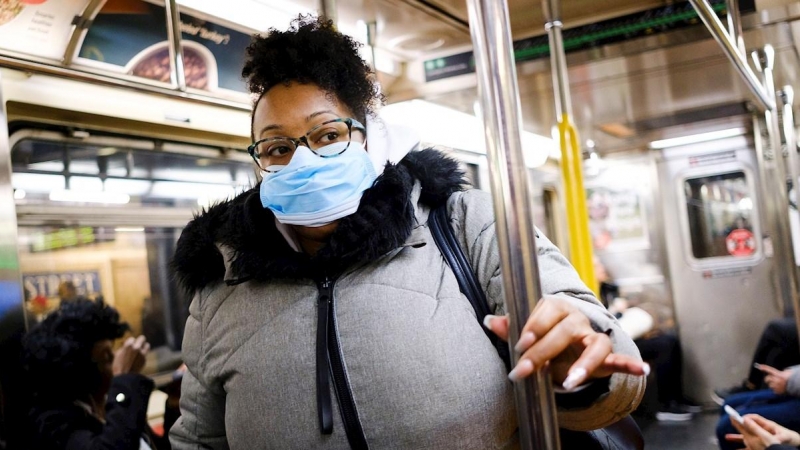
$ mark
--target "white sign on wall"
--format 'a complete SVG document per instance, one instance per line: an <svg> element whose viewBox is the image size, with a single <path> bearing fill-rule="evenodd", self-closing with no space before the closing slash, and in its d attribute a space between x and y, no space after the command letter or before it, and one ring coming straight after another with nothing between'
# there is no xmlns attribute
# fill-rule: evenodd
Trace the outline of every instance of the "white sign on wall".
<svg viewBox="0 0 800 450"><path fill-rule="evenodd" d="M81 13L88 0L0 0L0 49L9 50L41 57L60 60L62 58L72 30L72 19Z"/></svg>

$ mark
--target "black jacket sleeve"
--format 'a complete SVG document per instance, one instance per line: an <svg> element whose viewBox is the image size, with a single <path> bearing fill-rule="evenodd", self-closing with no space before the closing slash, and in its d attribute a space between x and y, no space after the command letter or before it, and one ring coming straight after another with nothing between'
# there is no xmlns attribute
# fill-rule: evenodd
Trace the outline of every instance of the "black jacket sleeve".
<svg viewBox="0 0 800 450"><path fill-rule="evenodd" d="M798 447L793 447L788 445L774 444L776 445L772 445L765 450L798 450Z"/></svg>
<svg viewBox="0 0 800 450"><path fill-rule="evenodd" d="M101 426L86 426L86 415L80 416L73 414L44 414L48 416L39 427L40 432L46 433L57 447L68 450L139 450L140 440L145 434L147 427L146 415L149 397L154 385L150 378L137 374L125 374L113 378L107 397L105 423Z"/></svg>

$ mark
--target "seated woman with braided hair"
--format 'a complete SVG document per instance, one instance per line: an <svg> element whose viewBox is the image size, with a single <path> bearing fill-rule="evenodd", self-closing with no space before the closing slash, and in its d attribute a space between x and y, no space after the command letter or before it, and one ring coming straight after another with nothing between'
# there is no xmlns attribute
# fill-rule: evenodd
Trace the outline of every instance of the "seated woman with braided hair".
<svg viewBox="0 0 800 450"><path fill-rule="evenodd" d="M170 431L173 449L343 449L347 448L510 449L518 446L513 384L549 364L554 381L564 390L558 396L560 426L574 430L598 429L621 419L637 406L645 384L641 376L648 370L633 344L560 253L542 234L537 242L544 297L526 323L516 348L522 358L510 374L433 240L428 224L430 209L445 206L453 229L495 316L487 316L484 326L504 340L508 334L492 203L486 192L467 190L457 162L432 149L410 152L417 142L374 119L381 97L368 65L359 56L357 42L335 30L331 22L301 16L287 32L273 30L252 40L243 73L256 100L251 120L253 144L248 149L264 178L258 186L204 212L186 226L176 247L175 269L185 289L193 295L182 348L188 369L182 382L181 417Z"/></svg>
<svg viewBox="0 0 800 450"><path fill-rule="evenodd" d="M148 400L153 388L153 381L140 374L149 345L143 337L128 338L116 352L112 351L112 343L128 330L128 325L120 322L118 311L98 300L79 299L65 303L29 332L23 343L23 361L33 392L34 406L30 414L33 430L33 449L42 450L157 450L146 420Z"/></svg>

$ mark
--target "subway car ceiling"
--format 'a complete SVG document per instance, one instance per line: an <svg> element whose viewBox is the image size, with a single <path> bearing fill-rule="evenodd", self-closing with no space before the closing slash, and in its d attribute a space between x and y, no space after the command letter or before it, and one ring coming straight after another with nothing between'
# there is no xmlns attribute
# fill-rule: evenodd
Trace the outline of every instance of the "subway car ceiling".
<svg viewBox="0 0 800 450"><path fill-rule="evenodd" d="M0 29L0 66L21 70L3 71L3 91L10 119L27 118L74 124L88 123L115 131L142 132L142 124L158 124L152 131L196 142L228 143L229 147L242 149L249 138L247 115L251 102L237 73L248 35L271 26L285 26L295 14L315 12L317 0L248 2L249 8L221 8L219 1L178 0L181 15L182 41L188 67L196 60L207 63L197 81L195 68L187 67L187 87L183 92L164 72L148 73L146 63L167 50L169 40L164 2L134 0L69 0L28 6ZM740 126L749 110L750 94L687 2L647 1L580 1L564 2L563 17L576 123L583 138L593 140L599 153L647 148L649 142L674 135ZM460 0L337 1L339 28L374 47L365 46L365 59L373 59L388 103L420 98L470 114L476 114L476 81L471 63L466 3ZM519 80L524 130L550 137L555 115L540 1L509 1ZM776 85L796 84L798 77L798 45L800 38L800 4L785 0L740 3L748 52L768 42L776 49ZM48 45L42 46L7 39L15 24L24 25L26 10L35 7L49 9ZM142 49L119 51L103 41L111 30L125 36L144 24L156 25L140 40ZM715 0L710 3L723 18L725 1ZM94 82L92 102L87 102L86 80Z"/></svg>

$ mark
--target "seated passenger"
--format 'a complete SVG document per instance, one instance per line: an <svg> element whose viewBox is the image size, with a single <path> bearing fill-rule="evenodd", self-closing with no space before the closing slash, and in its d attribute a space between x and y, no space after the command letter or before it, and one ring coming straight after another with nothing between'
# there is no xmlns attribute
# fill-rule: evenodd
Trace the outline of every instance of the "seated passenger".
<svg viewBox="0 0 800 450"><path fill-rule="evenodd" d="M740 434L729 434L725 436L727 441L746 445L745 450L797 450L800 446L800 435L796 431L790 430L774 422L764 418L756 414L748 414L743 417L743 424L731 418L731 422Z"/></svg>
<svg viewBox="0 0 800 450"><path fill-rule="evenodd" d="M604 427L627 415L640 401L646 368L633 344L560 253L543 235L537 240L543 297L525 325L518 347L522 360L509 374L434 242L427 224L430 208L447 204L453 228L497 316L487 316L486 326L505 340L508 331L492 205L487 193L466 189L456 162L433 150L415 151L390 161L376 149L388 125L372 122L380 96L369 67L359 56L357 42L335 30L332 22L300 17L287 32L273 30L252 40L243 73L257 99L253 113L251 154L264 176L259 185L193 219L181 234L174 263L184 287L194 295L182 345L187 369L182 382L181 415L171 431L173 449L350 448L500 449L518 446L513 381L524 379L560 355L559 363L550 365L554 382L564 388L558 420L561 427L582 430ZM413 144L395 153L408 152Z"/></svg>
<svg viewBox="0 0 800 450"><path fill-rule="evenodd" d="M149 345L143 338L128 338L116 353L112 352L113 340L121 337L128 328L127 324L120 323L117 311L98 300L77 299L63 304L29 332L24 341L23 360L33 393L33 408L30 415L33 429L33 448L41 450L66 450L101 449L130 450L155 449L146 419L147 406L154 382L139 373L144 364Z"/></svg>
<svg viewBox="0 0 800 450"><path fill-rule="evenodd" d="M766 373L765 380L770 389L742 392L726 397L725 403L735 409L740 415L751 414L756 414L775 422L793 431L800 431L800 366L794 367L780 371L771 367L760 365L760 369ZM722 415L718 423L716 433L720 444L720 448L724 450L741 448L739 446L726 440L725 436L736 432L730 418L723 410Z"/></svg>
<svg viewBox="0 0 800 450"><path fill-rule="evenodd" d="M599 259L595 257L594 264L596 278L600 282L601 300L608 305L609 312L616 316L623 330L633 339L641 354L642 359L652 364L655 368L656 386L659 405L659 409L656 413L656 419L660 421L688 421L693 417L693 413L701 411L701 407L687 400L683 395L682 374L682 355L679 338L672 333L664 332L654 328L654 320L651 314L639 307L631 306L626 299L619 297L619 288L611 282L609 273Z"/></svg>
<svg viewBox="0 0 800 450"><path fill-rule="evenodd" d="M770 321L762 333L753 356L753 362L750 367L748 378L739 385L724 389L715 390L712 397L721 405L727 396L737 393L764 389L764 372L756 368L758 364L769 366L781 370L794 365L800 365L800 346L798 342L798 331L796 319L791 316Z"/></svg>

